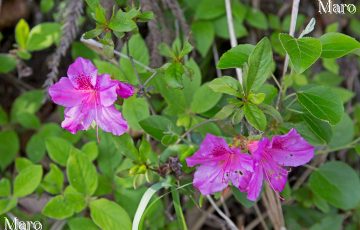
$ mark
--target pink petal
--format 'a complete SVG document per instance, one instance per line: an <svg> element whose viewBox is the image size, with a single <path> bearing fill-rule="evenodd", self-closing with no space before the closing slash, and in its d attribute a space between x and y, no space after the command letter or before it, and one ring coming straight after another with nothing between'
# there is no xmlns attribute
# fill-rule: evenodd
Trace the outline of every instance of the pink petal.
<svg viewBox="0 0 360 230"><path fill-rule="evenodd" d="M245 192L247 188L252 174L253 168L253 163L252 159L249 155L243 154L232 154L231 162L230 163L227 169L225 169L226 172L230 172L230 179L233 185L239 189L240 191Z"/></svg>
<svg viewBox="0 0 360 230"><path fill-rule="evenodd" d="M101 107L97 108L96 113L96 122L99 127L104 130L104 131L113 133L115 135L121 135L127 131L128 127L127 122L123 119L122 114L114 107L116 106L111 106L107 107Z"/></svg>
<svg viewBox="0 0 360 230"><path fill-rule="evenodd" d="M75 62L70 65L68 69L67 74L71 82L76 89L80 89L85 90L91 89L95 87L96 83L97 74L97 70L90 60L79 57L75 60Z"/></svg>
<svg viewBox="0 0 360 230"><path fill-rule="evenodd" d="M267 150L267 151L276 162L282 165L287 166L298 166L303 165L309 162L314 156L314 147L312 146L305 140L299 135L295 129L291 129L290 132L284 135L274 136L271 142L271 148Z"/></svg>
<svg viewBox="0 0 360 230"><path fill-rule="evenodd" d="M88 92L81 91L74 88L69 79L70 78L62 77L59 81L51 86L50 86L49 90L49 94L54 103L61 105L61 106L70 107L76 106L81 104L84 99L85 101L88 96L89 96Z"/></svg>
<svg viewBox="0 0 360 230"><path fill-rule="evenodd" d="M196 152L190 157L186 158L187 166L192 167L198 164L202 164L214 162L218 162L227 158L231 151L227 144L225 140L219 137L217 137L211 134L207 134L200 146L199 150Z"/></svg>
<svg viewBox="0 0 360 230"><path fill-rule="evenodd" d="M108 74L102 74L104 75L99 75L97 79L96 89L98 92L98 93L100 100L100 104L103 106L107 107L113 105L117 99L117 95L116 92L117 86L116 82L112 80Z"/></svg>
<svg viewBox="0 0 360 230"><path fill-rule="evenodd" d="M287 179L288 171L283 168L274 161L270 159L262 162L262 166L264 171L264 175L270 186L273 190L277 192L281 192L284 188L286 184Z"/></svg>
<svg viewBox="0 0 360 230"><path fill-rule="evenodd" d="M259 165L255 165L254 172L250 180L247 190L248 193L247 198L252 201L256 201L262 189L263 179L263 170L261 166Z"/></svg>
<svg viewBox="0 0 360 230"><path fill-rule="evenodd" d="M216 192L222 191L224 189L228 186L228 180L224 180L222 168L217 164L215 163L216 164L205 165L201 165L196 171L194 175L193 185L204 195L207 195L212 194Z"/></svg>
<svg viewBox="0 0 360 230"><path fill-rule="evenodd" d="M116 91L119 96L125 99L132 96L134 94L134 90L135 90L134 86L130 84L118 81L117 80L118 86L118 87Z"/></svg>
<svg viewBox="0 0 360 230"><path fill-rule="evenodd" d="M82 104L74 107L66 108L64 114L66 119L62 122L61 126L65 129L74 134L78 131L81 130L87 130L90 126L95 117L94 114L95 116L94 110L91 109L88 104Z"/></svg>

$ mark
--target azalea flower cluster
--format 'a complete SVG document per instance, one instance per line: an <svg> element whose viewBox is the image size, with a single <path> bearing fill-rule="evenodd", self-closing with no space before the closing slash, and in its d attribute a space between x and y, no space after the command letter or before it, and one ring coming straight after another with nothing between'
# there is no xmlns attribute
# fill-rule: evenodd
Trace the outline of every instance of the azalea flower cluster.
<svg viewBox="0 0 360 230"><path fill-rule="evenodd" d="M192 156L186 159L187 165L191 167L199 165L194 175L193 185L204 195L207 195L219 192L226 188L230 182L242 192L246 192L249 200L255 201L258 197L262 189L264 179L274 191L280 192L284 189L287 179L288 171L284 166L289 166L294 167L306 164L314 157L314 147L300 136L295 129L291 129L287 134L274 136L271 140L265 137L257 141L250 141L247 145L250 154L242 153L240 147L232 147L228 145L224 139L210 134L207 134L200 146L199 150Z"/></svg>
<svg viewBox="0 0 360 230"><path fill-rule="evenodd" d="M55 103L65 107L65 119L61 124L63 128L74 134L80 130L88 130L90 125L94 123L104 131L113 133L115 135L121 135L127 131L128 127L127 123L122 116L121 112L116 109L114 104L118 97L127 98L134 94L134 87L126 83L111 79L110 75L106 74L99 74L97 69L90 60L79 57L69 67L67 73L67 77L63 77L56 83L49 88L49 94Z"/></svg>

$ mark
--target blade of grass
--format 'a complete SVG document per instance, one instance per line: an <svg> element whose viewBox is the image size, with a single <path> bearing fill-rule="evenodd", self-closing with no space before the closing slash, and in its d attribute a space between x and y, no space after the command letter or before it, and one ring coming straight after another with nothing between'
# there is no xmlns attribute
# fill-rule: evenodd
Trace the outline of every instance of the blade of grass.
<svg viewBox="0 0 360 230"><path fill-rule="evenodd" d="M180 201L180 198L178 190L172 190L171 193L172 193L173 203L175 210L177 218L178 224L178 225L182 230L186 230L188 229L186 223L183 213Z"/></svg>

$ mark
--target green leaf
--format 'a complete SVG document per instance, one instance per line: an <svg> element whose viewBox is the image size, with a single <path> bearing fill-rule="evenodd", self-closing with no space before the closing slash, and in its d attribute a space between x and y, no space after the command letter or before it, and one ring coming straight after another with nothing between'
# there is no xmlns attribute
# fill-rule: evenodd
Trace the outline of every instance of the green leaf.
<svg viewBox="0 0 360 230"><path fill-rule="evenodd" d="M344 80L343 77L340 76L336 74L330 72L324 71L319 73L314 76L314 82L318 83L319 84L330 86L336 86L338 85Z"/></svg>
<svg viewBox="0 0 360 230"><path fill-rule="evenodd" d="M40 8L43 13L47 13L48 12L53 8L55 4L54 5L54 0L41 0L40 4Z"/></svg>
<svg viewBox="0 0 360 230"><path fill-rule="evenodd" d="M36 129L40 127L41 125L41 123L39 119L36 115L29 113L25 112L17 115L16 120L19 124L25 128L30 129Z"/></svg>
<svg viewBox="0 0 360 230"><path fill-rule="evenodd" d="M21 171L19 173L16 177L14 183L14 196L17 197L24 197L34 192L36 189L40 184L42 177L43 172L42 167L43 166L37 165L32 165L27 167Z"/></svg>
<svg viewBox="0 0 360 230"><path fill-rule="evenodd" d="M20 147L19 139L15 131L1 131L0 134L0 169L3 170L9 165L12 163L19 151Z"/></svg>
<svg viewBox="0 0 360 230"><path fill-rule="evenodd" d="M131 220L126 212L121 206L114 202L104 199L101 199L90 202L90 206L91 218L101 229L106 230L115 230L113 229L130 230L131 228Z"/></svg>
<svg viewBox="0 0 360 230"><path fill-rule="evenodd" d="M251 104L245 104L243 107L243 109L245 117L250 124L256 129L262 131L264 131L266 127L267 123L266 117L264 113L255 105Z"/></svg>
<svg viewBox="0 0 360 230"><path fill-rule="evenodd" d="M71 230L97 230L99 229L94 223L91 219L83 217L75 217L77 218L73 218L69 219L67 223L70 229Z"/></svg>
<svg viewBox="0 0 360 230"><path fill-rule="evenodd" d="M43 103L44 97L44 92L41 90L32 90L34 91L29 91L20 95L15 101L12 106L11 113L11 120L14 122L19 122L19 120L27 119L25 118L29 114L34 114L39 110Z"/></svg>
<svg viewBox="0 0 360 230"><path fill-rule="evenodd" d="M35 165L32 162L26 158L22 157L18 157L20 158L16 158L15 163L15 167L18 172L22 172L21 171L29 166Z"/></svg>
<svg viewBox="0 0 360 230"><path fill-rule="evenodd" d="M247 15L246 17L246 21L252 26L259 29L266 30L268 27L267 19L265 15L262 11L253 8L249 10Z"/></svg>
<svg viewBox="0 0 360 230"><path fill-rule="evenodd" d="M17 198L13 198L15 197L11 198L0 199L0 215L2 215L6 213L17 206Z"/></svg>
<svg viewBox="0 0 360 230"><path fill-rule="evenodd" d="M30 30L28 23L23 19L20 19L15 28L15 38L17 43L20 48L26 49L26 45L28 38Z"/></svg>
<svg viewBox="0 0 360 230"><path fill-rule="evenodd" d="M188 229L187 226L184 215L183 214L182 206L180 202L180 196L178 190L175 189L171 191L173 202L174 208L176 213L178 225L179 229L183 230L187 230Z"/></svg>
<svg viewBox="0 0 360 230"><path fill-rule="evenodd" d="M343 223L343 216L339 215L331 214L330 215L323 218L320 223L318 223L310 227L309 230L325 230L323 229L330 230L335 230L342 229Z"/></svg>
<svg viewBox="0 0 360 230"><path fill-rule="evenodd" d="M81 151L87 155L90 160L90 161L94 161L97 157L99 153L98 147L96 142L94 141L90 141L92 142L88 142L82 146Z"/></svg>
<svg viewBox="0 0 360 230"><path fill-rule="evenodd" d="M333 135L330 142L329 143L330 148L337 148L345 146L351 142L353 140L355 131L354 128L354 124L350 117L345 112L340 122L335 126L333 128Z"/></svg>
<svg viewBox="0 0 360 230"><path fill-rule="evenodd" d="M226 15L223 16L219 18L214 21L215 33L218 37L225 39L230 39L229 34ZM248 33L246 28L243 24L243 20L237 17L235 17L233 18L234 22L234 27L236 38L246 37L245 36L249 34ZM237 12L233 11L233 14Z"/></svg>
<svg viewBox="0 0 360 230"><path fill-rule="evenodd" d="M176 130L175 124L169 119L165 116L155 115L156 116L151 116L141 121L140 122L141 127L143 128L145 132L149 134L156 139L160 141L162 140L162 139L166 134L166 133L170 131L175 132Z"/></svg>
<svg viewBox="0 0 360 230"><path fill-rule="evenodd" d="M2 178L0 181L0 197L9 197L11 194L11 185L10 180L6 178Z"/></svg>
<svg viewBox="0 0 360 230"><path fill-rule="evenodd" d="M259 106L263 112L269 115L275 119L280 125L283 121L281 114L272 106L267 104L263 104L259 105Z"/></svg>
<svg viewBox="0 0 360 230"><path fill-rule="evenodd" d="M321 53L321 44L319 40L315 38L308 37L297 39L287 34L279 34L279 38L282 45L288 54L290 58L292 65L297 73L302 73L312 65L320 57Z"/></svg>
<svg viewBox="0 0 360 230"><path fill-rule="evenodd" d="M42 183L42 188L43 186L44 190L51 194L59 194L62 192L64 180L64 176L62 172L56 165L51 163L50 166L50 170L45 176Z"/></svg>
<svg viewBox="0 0 360 230"><path fill-rule="evenodd" d="M29 35L26 46L29 51L36 51L45 49L49 47L54 44L56 44L59 42L61 29L61 25L57 23L42 23L32 28L29 34Z"/></svg>
<svg viewBox="0 0 360 230"><path fill-rule="evenodd" d="M74 214L74 210L72 208L68 203L62 194L54 197L46 203L46 204L42 211L42 214L46 216L54 219L58 219L60 220L65 219L72 216Z"/></svg>
<svg viewBox="0 0 360 230"><path fill-rule="evenodd" d="M343 103L337 94L331 93L331 89L327 87L321 86L316 86L297 93L297 97L299 102L303 108L315 117L321 120L327 121L334 125L338 123L341 119L343 115L344 111Z"/></svg>
<svg viewBox="0 0 360 230"><path fill-rule="evenodd" d="M140 73L145 73L146 69L138 64L136 63L138 62L142 63L144 65L148 66L150 62L149 51L146 44L145 43L144 39L138 34L136 34L131 37L128 43L129 43L129 52L135 61L136 59L135 66L136 70ZM127 78L129 83L136 85L138 82L137 78L130 60L121 57L120 62L120 66L122 70L125 74ZM123 47L121 51L123 54L127 55L127 42Z"/></svg>
<svg viewBox="0 0 360 230"><path fill-rule="evenodd" d="M231 95L238 97L242 97L242 95L240 91L241 87L239 81L229 76L225 76L223 77L217 78L208 83L208 87L212 89L214 92L223 93Z"/></svg>
<svg viewBox="0 0 360 230"><path fill-rule="evenodd" d="M127 121L130 127L135 130L140 130L142 129L140 125L139 126L139 121L143 120L148 117L150 116L148 104L145 98L137 98L136 96L132 96L124 101L123 108L123 115L124 117Z"/></svg>
<svg viewBox="0 0 360 230"><path fill-rule="evenodd" d="M251 90L255 90L261 87L271 73L273 60L272 57L272 51L270 41L265 37L258 43L252 52L249 57L248 64L248 69L246 75L244 79L246 83L245 85L246 90L246 94L249 94Z"/></svg>
<svg viewBox="0 0 360 230"><path fill-rule="evenodd" d="M195 18L200 19L213 19L225 14L225 6L224 1L220 0L202 0L198 6L197 6L195 14Z"/></svg>
<svg viewBox="0 0 360 230"><path fill-rule="evenodd" d="M250 44L242 44L235 47L234 47L227 51L221 56L219 61L217 64L217 68L221 69L236 68L242 68L244 64L248 61L249 54L253 51L254 47L254 46Z"/></svg>
<svg viewBox="0 0 360 230"><path fill-rule="evenodd" d="M89 159L86 155L80 152L81 153L75 153L71 154L68 160L66 170L68 178L70 185L76 189L79 192L85 195L89 196L93 195L96 190L98 183L98 177L96 169Z"/></svg>
<svg viewBox="0 0 360 230"><path fill-rule="evenodd" d="M320 39L322 46L322 52L321 57L326 58L338 58L343 56L354 51L356 49L360 48L360 43L355 39L347 35L340 33L334 32L330 32L332 33L327 33L321 36Z"/></svg>
<svg viewBox="0 0 360 230"><path fill-rule="evenodd" d="M225 119L227 118L234 112L236 107L235 106L230 104L231 105L227 105L222 108L214 117L214 118L219 119Z"/></svg>
<svg viewBox="0 0 360 230"><path fill-rule="evenodd" d="M192 31L196 46L195 46L197 50L198 50L202 57L205 57L209 50L210 49L215 37L215 31L212 23L208 21L195 21L191 26L191 31Z"/></svg>
<svg viewBox="0 0 360 230"><path fill-rule="evenodd" d="M231 186L231 190L235 198L238 202L247 208L249 208L253 207L255 203L254 202L247 199L247 197L246 193L240 192L239 189L233 186Z"/></svg>
<svg viewBox="0 0 360 230"><path fill-rule="evenodd" d="M67 141L61 138L57 137L51 137L46 140L46 149L51 160L57 163L62 166L66 166L70 153L71 153L75 151L73 146Z"/></svg>
<svg viewBox="0 0 360 230"><path fill-rule="evenodd" d="M312 114L305 113L302 117L305 122L307 127L309 131L311 131L313 135L317 138L317 143L321 143L324 144L329 143L331 139L333 134L331 126L328 123L318 119L311 115Z"/></svg>
<svg viewBox="0 0 360 230"><path fill-rule="evenodd" d="M111 18L111 19L108 26L109 26L109 28L117 32L129 32L137 28L137 26L135 22L127 12L124 12L120 10L116 13L116 16Z"/></svg>
<svg viewBox="0 0 360 230"><path fill-rule="evenodd" d="M7 73L15 69L17 62L16 63L16 58L14 56L6 54L0 54L0 73Z"/></svg>
<svg viewBox="0 0 360 230"><path fill-rule="evenodd" d="M351 167L346 164L342 162L336 161L328 162L322 165L318 170L314 171L310 177L310 187L314 193L324 199L329 203L337 208L347 210L352 209L358 206L360 201L360 184L359 177L355 171Z"/></svg>
<svg viewBox="0 0 360 230"><path fill-rule="evenodd" d="M191 104L191 111L195 113L203 113L209 110L215 106L219 101L221 98L222 94L216 92L211 89L209 84L205 84L196 90L193 100Z"/></svg>
<svg viewBox="0 0 360 230"><path fill-rule="evenodd" d="M84 210L87 204L85 198L86 198L83 194L79 192L74 188L71 186L67 186L64 193L64 197L67 203L74 211L74 212L78 213Z"/></svg>

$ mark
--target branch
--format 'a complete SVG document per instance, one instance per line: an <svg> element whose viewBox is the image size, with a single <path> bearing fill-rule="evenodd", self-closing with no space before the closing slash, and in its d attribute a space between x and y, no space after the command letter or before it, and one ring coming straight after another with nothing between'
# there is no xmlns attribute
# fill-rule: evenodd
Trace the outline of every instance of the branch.
<svg viewBox="0 0 360 230"><path fill-rule="evenodd" d="M103 49L103 45L95 40L93 39L86 39L82 36L80 39L81 42L85 44L94 49ZM146 65L135 59L133 59L133 62L138 65L144 68L148 71L153 73L157 71L156 70ZM131 60L130 57L118 51L114 50L114 54L122 58L124 58L130 60Z"/></svg>
<svg viewBox="0 0 360 230"><path fill-rule="evenodd" d="M234 27L232 13L231 5L230 0L225 0L226 11L228 28L230 37L231 47L233 47L237 46L237 42ZM237 77L242 87L243 80L242 71L240 68L236 68Z"/></svg>
<svg viewBox="0 0 360 230"><path fill-rule="evenodd" d="M231 219L224 214L219 208L211 197L212 196L207 195L206 197L210 203L219 215L225 220L229 227L233 230L237 230L237 227L236 226Z"/></svg>

